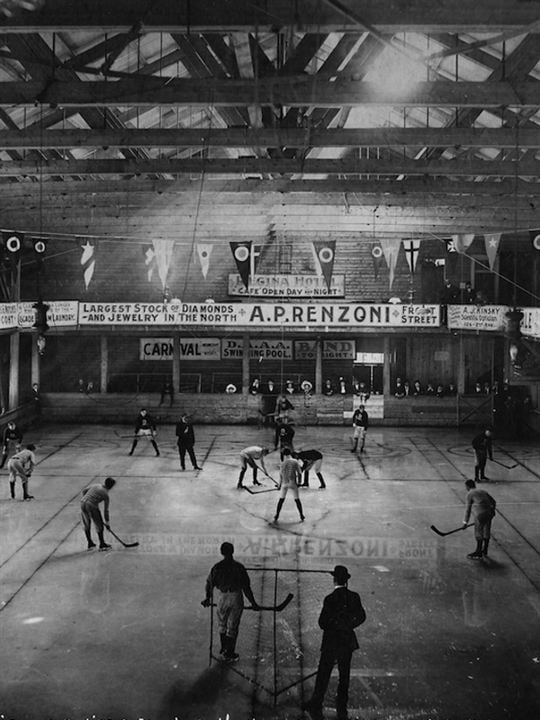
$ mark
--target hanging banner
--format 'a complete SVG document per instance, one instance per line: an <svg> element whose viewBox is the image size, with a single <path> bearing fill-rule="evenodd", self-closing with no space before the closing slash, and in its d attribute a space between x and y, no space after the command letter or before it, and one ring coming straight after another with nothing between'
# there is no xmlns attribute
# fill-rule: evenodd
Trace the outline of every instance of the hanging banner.
<svg viewBox="0 0 540 720"><path fill-rule="evenodd" d="M271 360L293 359L292 350L293 342L289 340L267 339L250 339L249 346L249 359ZM221 355L222 359L239 359L243 358L243 341L240 339L228 338L221 341Z"/></svg>
<svg viewBox="0 0 540 720"><path fill-rule="evenodd" d="M533 230L529 232L530 239L534 250L540 251L540 229L536 229L538 230Z"/></svg>
<svg viewBox="0 0 540 720"><path fill-rule="evenodd" d="M157 269L157 263L154 250L152 246L148 245L142 248L146 270L146 274L148 282L152 281L154 273Z"/></svg>
<svg viewBox="0 0 540 720"><path fill-rule="evenodd" d="M405 253L406 258L411 274L414 274L419 254L420 246L420 240L403 240L403 246Z"/></svg>
<svg viewBox="0 0 540 720"><path fill-rule="evenodd" d="M212 326L281 327L286 326L306 330L312 327L339 327L353 330L357 327L438 327L440 323L440 306L424 304L389 304L289 303L285 304L263 303L154 303L92 303L82 302L79 308L79 325L121 325Z"/></svg>
<svg viewBox="0 0 540 720"><path fill-rule="evenodd" d="M45 301L48 306L47 315L47 322L51 328L58 327L72 327L78 325L78 301L67 301ZM34 307L34 302L21 302L17 304L17 317L18 327L23 328L32 328L35 322L36 314Z"/></svg>
<svg viewBox="0 0 540 720"><path fill-rule="evenodd" d="M354 340L325 340L322 344L322 359L327 360L354 360L356 357L356 344ZM294 356L295 360L316 360L316 350L317 340L294 341Z"/></svg>
<svg viewBox="0 0 540 720"><path fill-rule="evenodd" d="M523 336L540 338L540 308L521 308L524 316L521 322L520 329Z"/></svg>
<svg viewBox="0 0 540 720"><path fill-rule="evenodd" d="M330 288L326 285L324 278L319 275L255 275L249 278L247 288L238 274L229 274L228 285L228 295L233 296L287 297L322 297L329 296L342 298L345 294L345 284L344 275L332 276Z"/></svg>
<svg viewBox="0 0 540 720"><path fill-rule="evenodd" d="M498 251L501 238L501 233L494 234L487 234L484 236L485 248L488 259L490 270L493 271Z"/></svg>
<svg viewBox="0 0 540 720"><path fill-rule="evenodd" d="M170 239L156 239L152 241L152 245L155 255L155 259L159 276L162 284L163 289L165 289L167 282L167 278L170 265L174 248L175 241Z"/></svg>
<svg viewBox="0 0 540 720"><path fill-rule="evenodd" d="M447 324L449 329L454 330L479 330L503 332L505 327L505 314L510 309L506 306L487 305L483 306L477 305L447 305Z"/></svg>
<svg viewBox="0 0 540 720"><path fill-rule="evenodd" d="M82 252L80 263L83 269L83 277L85 285L85 289L87 290L92 279L94 273L96 261L95 260L95 246L88 241L81 246Z"/></svg>
<svg viewBox="0 0 540 720"><path fill-rule="evenodd" d="M452 236L452 241L456 252L461 253L465 253L474 240L474 234L457 234Z"/></svg>
<svg viewBox="0 0 540 720"><path fill-rule="evenodd" d="M381 238L380 242L385 259L389 268L389 288L392 288L397 259L401 245L401 239L397 238Z"/></svg>
<svg viewBox="0 0 540 720"><path fill-rule="evenodd" d="M179 353L180 360L192 360L201 361L220 360L220 342L219 338L181 338L179 341ZM139 338L139 360L160 361L165 360L171 361L173 357L173 338Z"/></svg>
<svg viewBox="0 0 540 720"><path fill-rule="evenodd" d="M18 303L2 303L0 306L0 329L13 329L18 327Z"/></svg>
<svg viewBox="0 0 540 720"><path fill-rule="evenodd" d="M198 242L196 246L200 264L203 277L206 279L209 268L210 256L213 248L213 244Z"/></svg>
<svg viewBox="0 0 540 720"><path fill-rule="evenodd" d="M230 242L230 247L237 266L238 271L243 282L246 288L248 288L251 267L251 241L244 242Z"/></svg>
<svg viewBox="0 0 540 720"><path fill-rule="evenodd" d="M335 253L335 240L327 240L325 241L312 241L317 266L325 280L327 288L330 289L331 285Z"/></svg>

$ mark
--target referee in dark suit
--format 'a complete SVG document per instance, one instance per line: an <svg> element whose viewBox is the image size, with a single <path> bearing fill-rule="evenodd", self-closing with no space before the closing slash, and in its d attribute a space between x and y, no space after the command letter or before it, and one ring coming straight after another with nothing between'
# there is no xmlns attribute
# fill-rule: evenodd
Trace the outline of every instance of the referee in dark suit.
<svg viewBox="0 0 540 720"><path fill-rule="evenodd" d="M354 630L365 621L366 615L359 594L348 589L347 584L350 575L346 567L337 564L331 574L334 579L334 591L324 599L323 607L319 619L319 625L323 631L321 652L314 691L311 698L304 706L314 720L323 720L322 705L334 664L338 664L339 678L336 699L337 720L347 720L348 716L347 711L348 695L352 654L359 646Z"/></svg>

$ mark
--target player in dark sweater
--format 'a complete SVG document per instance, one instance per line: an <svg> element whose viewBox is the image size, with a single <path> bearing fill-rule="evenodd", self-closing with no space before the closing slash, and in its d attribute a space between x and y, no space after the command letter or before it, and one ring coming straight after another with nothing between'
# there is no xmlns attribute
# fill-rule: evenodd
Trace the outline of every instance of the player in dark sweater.
<svg viewBox="0 0 540 720"><path fill-rule="evenodd" d="M488 457L493 461L492 442L492 433L489 428L477 435L473 438L472 445L475 456L475 481L484 480L489 480L485 475L485 468Z"/></svg>
<svg viewBox="0 0 540 720"><path fill-rule="evenodd" d="M322 463L323 457L321 452L315 449L314 449L293 453L293 457L299 460L302 466L303 480L301 487L309 487L309 472L312 468L315 471L320 483L320 489L325 489L326 487L325 481L320 471Z"/></svg>
<svg viewBox="0 0 540 720"><path fill-rule="evenodd" d="M10 450L14 449L17 453L20 450L23 436L21 432L14 421L9 421L4 429L2 441L2 458L0 464L0 468L3 468L7 459Z"/></svg>
<svg viewBox="0 0 540 720"><path fill-rule="evenodd" d="M142 408L137 417L134 431L135 435L129 455L132 455L138 443L138 439L141 437L148 437L156 453L156 457L160 455L159 449L155 440L156 430L156 424L152 417L148 414L146 409Z"/></svg>

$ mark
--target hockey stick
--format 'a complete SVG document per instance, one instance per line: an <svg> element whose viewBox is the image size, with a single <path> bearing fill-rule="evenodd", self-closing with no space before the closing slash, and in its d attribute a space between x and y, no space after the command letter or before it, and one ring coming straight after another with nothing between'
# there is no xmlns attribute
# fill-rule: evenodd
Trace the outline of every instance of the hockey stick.
<svg viewBox="0 0 540 720"><path fill-rule="evenodd" d="M279 487L279 483L272 477L266 472L263 469L263 468L257 465L256 464L257 469L258 469L275 484L276 487Z"/></svg>
<svg viewBox="0 0 540 720"><path fill-rule="evenodd" d="M279 612L285 609L289 604L294 597L292 593L289 593L283 601L277 605L273 606L259 605L256 609L251 605L244 607L245 610L268 611ZM216 607L216 603L211 603L206 606L209 607ZM204 601L200 603L203 604Z"/></svg>
<svg viewBox="0 0 540 720"><path fill-rule="evenodd" d="M433 531L440 536L444 537L445 536L458 532L474 525L474 523L469 523L453 530L446 532L441 531L438 529L433 525L430 526L431 530Z"/></svg>
<svg viewBox="0 0 540 720"><path fill-rule="evenodd" d="M518 463L513 464L511 465L507 465L496 459L492 459L492 462L494 462L499 465L507 469L513 469L517 467L518 465Z"/></svg>
<svg viewBox="0 0 540 720"><path fill-rule="evenodd" d="M107 527L108 530L118 542L120 542L124 547L129 548L140 546L138 541L131 543L127 543L122 540L110 527Z"/></svg>

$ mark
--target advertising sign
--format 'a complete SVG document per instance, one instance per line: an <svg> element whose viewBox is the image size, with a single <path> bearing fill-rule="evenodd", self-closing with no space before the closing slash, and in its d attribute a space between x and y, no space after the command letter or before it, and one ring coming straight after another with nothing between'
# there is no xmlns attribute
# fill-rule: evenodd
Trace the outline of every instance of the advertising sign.
<svg viewBox="0 0 540 720"><path fill-rule="evenodd" d="M323 275L282 274L270 275L254 275L250 277L247 289L239 274L230 274L228 282L228 295L233 296L276 297L345 297L345 284L344 275L333 275L331 281L330 288L327 287L326 281Z"/></svg>

